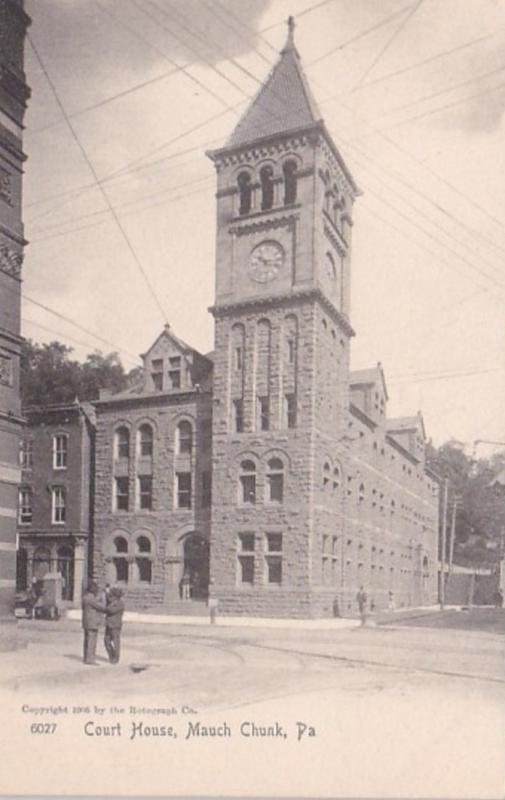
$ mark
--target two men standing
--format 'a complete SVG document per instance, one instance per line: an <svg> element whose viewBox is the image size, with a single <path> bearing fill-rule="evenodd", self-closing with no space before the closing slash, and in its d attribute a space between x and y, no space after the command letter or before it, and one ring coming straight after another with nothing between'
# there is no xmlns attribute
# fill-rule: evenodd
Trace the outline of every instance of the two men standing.
<svg viewBox="0 0 505 800"><path fill-rule="evenodd" d="M84 632L84 645L83 662L88 665L96 665L96 652L98 633L104 614L106 625L104 643L111 663L118 663L120 652L120 636L124 606L122 599L122 593L120 589L110 589L106 605L99 599L99 586L92 580L83 596L82 603L82 625Z"/></svg>

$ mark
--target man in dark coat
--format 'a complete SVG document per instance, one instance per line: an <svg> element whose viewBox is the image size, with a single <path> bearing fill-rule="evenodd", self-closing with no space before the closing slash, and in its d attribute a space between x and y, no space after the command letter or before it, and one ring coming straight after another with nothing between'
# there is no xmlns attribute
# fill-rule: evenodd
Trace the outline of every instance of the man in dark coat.
<svg viewBox="0 0 505 800"><path fill-rule="evenodd" d="M110 663L115 664L119 663L120 653L120 643L123 613L125 609L125 605L122 599L122 591L117 588L112 588L109 592L109 596L106 613L104 644L108 654Z"/></svg>
<svg viewBox="0 0 505 800"><path fill-rule="evenodd" d="M94 582L90 582L87 590L84 594L82 600L82 626L84 630L84 651L83 660L86 665L96 665L96 651L98 631L103 618L101 614L105 614L107 608L98 600L98 585Z"/></svg>

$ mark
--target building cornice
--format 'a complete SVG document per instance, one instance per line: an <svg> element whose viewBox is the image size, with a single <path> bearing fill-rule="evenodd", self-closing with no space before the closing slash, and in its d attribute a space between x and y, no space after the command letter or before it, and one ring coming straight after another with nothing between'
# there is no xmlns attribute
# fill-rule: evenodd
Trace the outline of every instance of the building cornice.
<svg viewBox="0 0 505 800"><path fill-rule="evenodd" d="M363 411L357 406L354 403L350 402L349 406L350 412L367 426L371 431L375 431L378 426L378 424L372 419Z"/></svg>
<svg viewBox="0 0 505 800"><path fill-rule="evenodd" d="M405 448L392 436L388 433L386 433L385 438L387 442L399 452L416 466L422 462L416 457L409 451Z"/></svg>
<svg viewBox="0 0 505 800"><path fill-rule="evenodd" d="M181 402L189 399L196 400L201 397L207 396L211 396L212 392L196 388L178 392L166 392L127 396L127 397L115 397L113 396L93 401L92 404L97 408L113 408L114 406L159 405L175 405Z"/></svg>
<svg viewBox="0 0 505 800"><path fill-rule="evenodd" d="M223 318L239 311L246 311L253 308L261 309L288 306L293 303L301 303L309 301L317 301L324 307L328 314L334 318L348 336L354 336L355 332L347 319L326 296L319 288L308 288L295 290L288 294L264 296L257 296L228 303L216 303L207 310L217 319Z"/></svg>

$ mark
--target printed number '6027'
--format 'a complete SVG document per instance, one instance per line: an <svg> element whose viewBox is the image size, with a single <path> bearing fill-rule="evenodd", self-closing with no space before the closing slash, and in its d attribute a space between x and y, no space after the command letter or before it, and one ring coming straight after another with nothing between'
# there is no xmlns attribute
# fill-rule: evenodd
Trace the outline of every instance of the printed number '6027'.
<svg viewBox="0 0 505 800"><path fill-rule="evenodd" d="M56 723L33 723L30 728L30 732L33 734L51 734L55 733L57 725Z"/></svg>

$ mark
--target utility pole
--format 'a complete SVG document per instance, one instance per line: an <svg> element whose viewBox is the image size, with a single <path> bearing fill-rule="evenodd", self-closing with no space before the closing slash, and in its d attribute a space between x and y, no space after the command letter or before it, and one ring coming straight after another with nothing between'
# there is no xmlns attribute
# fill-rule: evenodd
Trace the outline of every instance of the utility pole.
<svg viewBox="0 0 505 800"><path fill-rule="evenodd" d="M447 526L448 487L448 479L444 478L444 486L442 512L441 541L440 575L439 597L440 605L440 610L444 611L445 591L445 574L446 552Z"/></svg>
<svg viewBox="0 0 505 800"><path fill-rule="evenodd" d="M457 509L459 506L460 498L456 496L453 501L451 524L449 544L449 553L448 572L449 576L452 572L453 560L455 537L456 519Z"/></svg>

